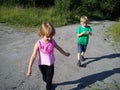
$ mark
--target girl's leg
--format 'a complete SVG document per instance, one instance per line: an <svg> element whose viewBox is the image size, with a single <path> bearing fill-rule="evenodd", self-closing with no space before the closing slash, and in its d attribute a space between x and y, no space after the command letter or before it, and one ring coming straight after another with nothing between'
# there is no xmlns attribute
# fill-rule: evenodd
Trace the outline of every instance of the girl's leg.
<svg viewBox="0 0 120 90"><path fill-rule="evenodd" d="M52 88L52 81L54 73L54 65L50 65L52 66L48 66L46 76L46 90L51 90Z"/></svg>
<svg viewBox="0 0 120 90"><path fill-rule="evenodd" d="M39 65L39 68L42 74L43 80L44 81L46 82L46 78L47 66L43 65Z"/></svg>

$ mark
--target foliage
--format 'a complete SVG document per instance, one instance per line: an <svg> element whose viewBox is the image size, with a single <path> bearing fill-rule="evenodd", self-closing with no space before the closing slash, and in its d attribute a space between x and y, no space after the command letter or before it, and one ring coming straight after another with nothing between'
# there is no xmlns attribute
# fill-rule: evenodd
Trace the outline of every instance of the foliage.
<svg viewBox="0 0 120 90"><path fill-rule="evenodd" d="M43 7L41 8L45 7L43 8L48 7L55 5L54 4L54 0L32 0L35 1L35 7Z"/></svg>
<svg viewBox="0 0 120 90"><path fill-rule="evenodd" d="M48 20L51 22L52 22L57 26L69 24L79 22L79 19L81 15L87 15L90 21L91 20L95 20L110 19L114 19L114 20L120 17L120 12L119 14L120 8L120 0L0 0L0 6L1 4L0 11L0 22L10 23L13 24L17 24L25 26L37 26L37 25L45 20L45 21Z"/></svg>
<svg viewBox="0 0 120 90"><path fill-rule="evenodd" d="M50 21L51 22L57 26L58 26L60 25L58 21L60 21L60 20L59 16L52 16L53 10L53 8L46 9L30 8L14 7L16 8L12 7L8 7L10 8L4 7L0 7L0 22L11 24L21 26L30 27L39 26L42 22L46 21Z"/></svg>
<svg viewBox="0 0 120 90"><path fill-rule="evenodd" d="M0 0L0 5L9 6L18 6L29 7L33 6L31 7L35 6L35 1L33 0Z"/></svg>
<svg viewBox="0 0 120 90"><path fill-rule="evenodd" d="M70 1L72 0L55 0L55 9L54 14L55 14L59 15L61 19L60 18L61 22L64 22L64 24L67 24L67 18L70 12L69 8L70 6L71 1L70 3Z"/></svg>
<svg viewBox="0 0 120 90"><path fill-rule="evenodd" d="M120 17L120 12L119 14L120 9L119 5L120 7L120 0L101 0L100 4L101 10L101 11L105 17L106 16L108 18L114 17L114 18L118 17L116 18Z"/></svg>
<svg viewBox="0 0 120 90"><path fill-rule="evenodd" d="M115 40L113 41L120 42L120 37L119 39L120 35L120 21L119 21L113 25L109 28L110 34L111 32L112 38Z"/></svg>
<svg viewBox="0 0 120 90"><path fill-rule="evenodd" d="M55 5L54 4L54 0L0 0L0 5L11 6L16 6L29 7L47 7Z"/></svg>
<svg viewBox="0 0 120 90"><path fill-rule="evenodd" d="M90 19L98 20L105 19L112 19L119 18L120 16L120 12L119 14L120 8L120 0L100 0L102 1L96 0L67 0L69 1L63 0L54 0L58 3L55 3L56 7L55 7L58 11L60 15L62 13L60 12L63 12L68 14L65 14L67 18L69 18L68 20L72 18L73 20L78 19L79 16L84 15L88 15L86 16L90 17ZM70 15L71 17L68 16Z"/></svg>

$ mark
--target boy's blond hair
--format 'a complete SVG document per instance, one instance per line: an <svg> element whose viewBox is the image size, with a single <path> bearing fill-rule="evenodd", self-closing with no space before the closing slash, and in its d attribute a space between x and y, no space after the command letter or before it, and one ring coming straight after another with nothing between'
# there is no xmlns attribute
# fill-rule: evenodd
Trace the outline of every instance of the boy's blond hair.
<svg viewBox="0 0 120 90"><path fill-rule="evenodd" d="M80 21L81 22L86 22L84 23L88 22L88 20L87 16L81 16Z"/></svg>
<svg viewBox="0 0 120 90"><path fill-rule="evenodd" d="M43 22L39 30L38 35L41 37L45 36L49 37L53 37L55 34L55 29L52 24L48 22L44 22L44 24Z"/></svg>

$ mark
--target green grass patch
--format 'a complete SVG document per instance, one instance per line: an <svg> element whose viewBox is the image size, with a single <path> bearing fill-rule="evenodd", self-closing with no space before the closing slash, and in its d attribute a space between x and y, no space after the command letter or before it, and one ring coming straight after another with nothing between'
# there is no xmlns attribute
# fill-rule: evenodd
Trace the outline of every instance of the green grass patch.
<svg viewBox="0 0 120 90"><path fill-rule="evenodd" d="M66 24L66 22L63 18L62 20L61 17L62 16L55 14L55 11L53 7L51 8L30 8L14 7L7 7L1 6L0 9L0 23L5 23L9 25L14 25L18 27L35 27L40 26L42 22L48 21L54 24L54 26L61 26Z"/></svg>
<svg viewBox="0 0 120 90"><path fill-rule="evenodd" d="M116 22L115 24L108 28L108 30L111 34L112 35L112 39L116 42L120 42L120 21Z"/></svg>

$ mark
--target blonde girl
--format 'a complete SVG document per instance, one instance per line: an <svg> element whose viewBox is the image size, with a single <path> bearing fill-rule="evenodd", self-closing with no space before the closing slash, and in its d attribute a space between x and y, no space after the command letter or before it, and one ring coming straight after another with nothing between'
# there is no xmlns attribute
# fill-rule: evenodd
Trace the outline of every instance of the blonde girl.
<svg viewBox="0 0 120 90"><path fill-rule="evenodd" d="M39 58L38 61L38 65L43 77L43 79L46 83L46 90L51 90L52 88L52 81L54 73L54 61L55 63L54 48L55 48L61 53L66 56L69 56L70 54L64 51L56 42L53 38L53 37L55 34L55 29L52 24L51 24L48 22L43 22L41 26L38 34L41 38L35 43L34 49L30 59L29 62L27 73L26 75L29 77L31 76L32 72L32 66L34 62L37 55L37 53Z"/></svg>

